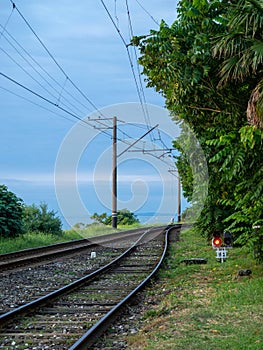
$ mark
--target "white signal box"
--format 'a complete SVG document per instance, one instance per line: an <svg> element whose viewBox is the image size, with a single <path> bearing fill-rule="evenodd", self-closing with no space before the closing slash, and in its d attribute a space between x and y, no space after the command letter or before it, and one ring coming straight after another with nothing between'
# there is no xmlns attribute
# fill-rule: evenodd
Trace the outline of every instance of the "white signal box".
<svg viewBox="0 0 263 350"><path fill-rule="evenodd" d="M221 262L225 262L224 261L227 257L227 249L224 247L220 247L216 249L216 258L221 260Z"/></svg>

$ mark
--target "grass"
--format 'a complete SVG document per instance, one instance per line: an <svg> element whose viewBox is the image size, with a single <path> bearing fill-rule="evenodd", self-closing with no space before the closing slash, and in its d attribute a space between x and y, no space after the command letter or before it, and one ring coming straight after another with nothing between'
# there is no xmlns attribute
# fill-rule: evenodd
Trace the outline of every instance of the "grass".
<svg viewBox="0 0 263 350"><path fill-rule="evenodd" d="M69 234L72 233L74 234L74 232L78 234L81 238L87 238L94 237L106 234L114 233L115 232L128 230L141 227L141 225L137 224L126 226L122 225L118 225L117 229L112 228L112 227L101 224L93 223L95 224L91 224L84 228L71 228L73 229L67 231Z"/></svg>
<svg viewBox="0 0 263 350"><path fill-rule="evenodd" d="M41 233L26 233L15 238L0 238L0 254L3 254L15 251L43 246L47 246L48 245L71 240L83 238L76 233L64 231L61 235L56 236L56 235Z"/></svg>
<svg viewBox="0 0 263 350"><path fill-rule="evenodd" d="M161 270L159 274L160 279L158 285L154 285L154 293L159 302L144 313L144 325L138 333L128 337L128 349L160 350L165 349L176 350L217 350L222 349L245 350L249 349L258 350L263 349L263 265L257 265L245 248L234 248L228 252L228 259L223 264L217 261L215 252L212 247L207 245L204 239L191 230L182 233L180 242L172 246L166 263L166 267ZM208 263L204 265L186 265L181 262L184 258L202 257L207 259ZM237 277L238 269L252 269L252 277ZM152 296L153 289L149 289L147 293Z"/></svg>
<svg viewBox="0 0 263 350"><path fill-rule="evenodd" d="M15 251L49 245L61 242L71 241L72 240L93 237L101 235L140 227L140 225L124 226L119 225L118 229L114 229L108 226L97 224L92 224L87 227L83 229L74 229L63 231L62 235L56 235L41 233L26 233L15 238L0 238L0 254L3 254Z"/></svg>

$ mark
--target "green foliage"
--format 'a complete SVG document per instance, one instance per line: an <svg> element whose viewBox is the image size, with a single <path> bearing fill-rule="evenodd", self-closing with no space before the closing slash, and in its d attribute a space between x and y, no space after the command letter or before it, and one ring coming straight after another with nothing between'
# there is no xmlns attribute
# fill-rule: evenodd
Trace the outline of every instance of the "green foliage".
<svg viewBox="0 0 263 350"><path fill-rule="evenodd" d="M211 249L211 241L208 246L203 238L194 230L186 230L180 233L180 240L170 247L166 261L165 268L159 271L159 283L155 283L152 287L147 290L147 295L156 300L155 305L151 305L143 311L146 321L138 333L127 338L129 349L157 350L172 349L201 349L210 350L215 349L248 350L262 350L263 331L262 324L263 301L262 296L263 281L262 277L263 267L252 260L247 248L239 247L228 251L228 257L224 263L217 262L215 250ZM187 258L200 257L200 252L202 257L207 259L207 264L197 265L187 265L181 262ZM250 269L253 277L236 277L240 269Z"/></svg>
<svg viewBox="0 0 263 350"><path fill-rule="evenodd" d="M132 225L140 222L139 221L138 219L137 219L135 214L126 209L122 209L117 211L117 224L120 225ZM105 225L111 225L112 221L112 215L109 215L109 216L105 213L103 213L100 215L96 213L94 213L92 217L91 215L91 219L95 220L96 222L101 223Z"/></svg>
<svg viewBox="0 0 263 350"><path fill-rule="evenodd" d="M23 223L25 231L30 232L36 232L49 233L55 235L60 235L62 232L62 224L60 218L56 216L56 214L53 210L49 211L46 203L41 203L38 208L36 205L25 206L23 213Z"/></svg>
<svg viewBox="0 0 263 350"><path fill-rule="evenodd" d="M208 239L216 232L231 228L237 243L249 245L258 251L257 259L263 259L263 242L260 231L256 235L252 228L255 222L263 219L263 171L262 167L263 141L263 93L263 39L262 35L263 19L263 10L262 1L255 0L219 1L193 0L181 0L178 5L178 18L170 27L162 22L158 31L151 31L150 35L136 38L132 42L138 45L141 53L139 61L147 78L148 87L153 87L165 97L167 107L177 122L183 121L187 123L198 139L207 159L209 175L209 187L205 205L196 225ZM181 134L173 145L181 153L175 160L181 179L184 194L191 202L193 186L193 167L198 160L186 130L183 126Z"/></svg>
<svg viewBox="0 0 263 350"><path fill-rule="evenodd" d="M217 146L228 150L228 156L223 156L220 150L209 162L216 163L221 176L220 184L226 183L230 183L229 188L231 187L232 191L228 190L224 197L219 199L219 203L226 208L234 208L234 211L223 220L228 225L228 229L232 230L236 238L236 242L240 244L248 244L251 248L260 252L256 255L258 260L263 260L263 242L261 230L255 232L253 228L256 222L262 221L263 217L263 202L262 198L263 188L263 170L262 157L263 131L251 126L246 125L239 130L233 138L233 132L231 137L226 137L218 140Z"/></svg>
<svg viewBox="0 0 263 350"><path fill-rule="evenodd" d="M44 233L35 233L27 232L17 237L13 238L0 238L0 254L3 254L20 250L27 249L55 244L60 242L64 242L73 240L78 239L84 238L75 231L63 231L62 235L56 235Z"/></svg>
<svg viewBox="0 0 263 350"><path fill-rule="evenodd" d="M106 213L99 214L95 212L91 217L91 219L95 221L96 222L103 224L108 225L110 224L109 217Z"/></svg>
<svg viewBox="0 0 263 350"><path fill-rule="evenodd" d="M10 191L8 189L5 185L0 185L0 237L15 237L22 233L23 229L22 221L23 201Z"/></svg>
<svg viewBox="0 0 263 350"><path fill-rule="evenodd" d="M214 54L224 58L224 60L220 68L220 74L222 78L220 83L224 84L228 81L239 80L243 80L247 78L251 79L252 74L256 75L261 68L263 60L263 43L262 38L263 16L263 6L262 1L252 0L240 0L229 5L229 14L227 20L227 26L226 31L216 42L214 49Z"/></svg>

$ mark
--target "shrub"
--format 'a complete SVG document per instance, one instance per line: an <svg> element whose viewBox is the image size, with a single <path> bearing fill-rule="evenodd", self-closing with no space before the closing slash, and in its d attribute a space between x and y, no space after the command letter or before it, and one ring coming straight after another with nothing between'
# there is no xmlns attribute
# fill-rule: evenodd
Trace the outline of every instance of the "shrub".
<svg viewBox="0 0 263 350"><path fill-rule="evenodd" d="M8 190L7 186L3 185L0 185L0 236L6 238L12 238L17 236L23 232L22 211L23 213L23 203L22 199L18 198L15 194Z"/></svg>
<svg viewBox="0 0 263 350"><path fill-rule="evenodd" d="M50 233L56 235L62 234L62 223L60 219L53 210L49 211L46 203L41 203L38 208L36 205L25 206L23 213L23 222L25 231L30 232L37 232Z"/></svg>

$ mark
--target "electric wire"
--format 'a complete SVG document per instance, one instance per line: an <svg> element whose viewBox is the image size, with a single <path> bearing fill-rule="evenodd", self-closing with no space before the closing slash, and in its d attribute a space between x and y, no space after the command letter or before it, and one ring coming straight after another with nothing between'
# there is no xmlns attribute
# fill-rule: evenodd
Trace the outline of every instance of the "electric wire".
<svg viewBox="0 0 263 350"><path fill-rule="evenodd" d="M58 98L57 103L53 102L41 95L23 85L23 84L19 83L13 79L2 73L0 74L4 77L8 79L12 82L27 90L29 92L49 103L50 103L59 108L66 113L69 114L83 123L83 120L74 113L71 112L62 107L58 106L61 96L63 90L65 90L65 85L68 79L68 75L63 71L66 78L64 84L61 89L61 91ZM29 27L33 32L47 52L50 54L49 50L47 48L39 38L28 22L21 13L22 12L18 11ZM23 59L25 59L28 64L48 83L45 79L31 64L10 42L6 37L5 38ZM30 74L23 69L20 64L13 59L14 64L15 63L27 74L36 82L46 91L50 94L50 92L41 84ZM6 30L6 26L4 27L1 25L3 29L2 34L6 31L9 35L23 50L23 51L27 53L31 59L39 65L35 59L11 36ZM118 141L124 142L126 144L130 146L131 144L129 141L118 138ZM101 124L107 128L109 128L109 126L105 124L98 120L96 121ZM16 95L21 97L30 102L35 104L35 103L19 95L14 93ZM6 51L2 49L7 55L11 58L11 57ZM111 136L107 132L103 131L107 136ZM11 1L13 5L13 11L15 7L16 8L15 4ZM123 133L127 136L131 139L130 135ZM93 127L101 130L101 128ZM40 66L41 70L44 68ZM54 57L52 56L52 57L54 61ZM56 64L58 62L55 60ZM58 93L56 89L54 90ZM37 105L41 106L38 103ZM53 97L55 96L51 94Z"/></svg>
<svg viewBox="0 0 263 350"><path fill-rule="evenodd" d="M149 14L149 16L153 21L153 22L159 26L159 24L155 18L149 13L150 12L146 10L141 3L137 0L135 0L137 3L143 10L148 16Z"/></svg>
<svg viewBox="0 0 263 350"><path fill-rule="evenodd" d="M93 128L95 127L90 123L89 123L84 119L74 113L71 112L62 107L57 105L57 104L45 97L36 92L22 84L17 81L9 76L1 72L0 73L1 77L2 76L11 82L15 84L34 95L48 103L63 111L64 112L69 115ZM108 133L103 130L102 129L102 133L104 133L110 136Z"/></svg>
<svg viewBox="0 0 263 350"><path fill-rule="evenodd" d="M25 90L30 93L50 104L57 108L58 108L67 114L73 117L79 121L85 124L94 129L99 129L102 133L106 135L112 139L112 135L106 131L93 125L93 124L71 112L62 107L57 105L57 104L43 96L29 88L12 78L1 72L0 73L1 77L2 76L11 82L17 85ZM126 140L120 139L118 136L117 140L124 143L130 146L130 142ZM36 104L35 103L27 99L26 98L14 93L16 95L34 104ZM103 125L106 126L108 130L109 129L108 125ZM106 118L109 119L111 118Z"/></svg>
<svg viewBox="0 0 263 350"><path fill-rule="evenodd" d="M91 106L100 114L102 114L101 113L97 107L83 92L74 82L66 73L62 67L55 58L44 43L37 34L33 28L27 20L23 15L16 5L13 1L14 0L10 0L13 6L19 14L28 27L32 32L41 45L48 54L49 56L62 73L69 81L74 87Z"/></svg>
<svg viewBox="0 0 263 350"><path fill-rule="evenodd" d="M86 109L92 110L86 106L88 105L85 105L71 93L61 85L61 83L52 77L52 75L41 65L35 59L13 36L5 29L4 31L8 36L8 37L12 39L15 44L33 61L33 63L37 65L39 69L49 77L63 92L69 96L76 102ZM7 37L4 33L3 36L10 46L12 46L19 54L22 58L23 57L25 61L26 59L24 56L18 49ZM54 90L58 93L57 89L50 84L52 83L47 82ZM42 76L43 79L45 79L42 74L38 71L38 74ZM0 23L0 27L2 27L3 29L3 27ZM65 99L64 95L63 98ZM32 65L29 63L28 63L28 64ZM70 103L69 100L68 103Z"/></svg>
<svg viewBox="0 0 263 350"><path fill-rule="evenodd" d="M119 27L119 19L117 15L117 0L115 0L114 5L114 10L115 16L117 27Z"/></svg>
<svg viewBox="0 0 263 350"><path fill-rule="evenodd" d="M69 80L73 85L82 95L83 97L83 94L74 83L68 76L64 70L59 64L55 58L48 49L47 47L40 38L18 8L12 0L10 0L13 6L13 11L15 8L24 21L29 28L45 50L55 63L60 70L64 75L66 77L66 81ZM120 31L116 25L109 12L104 2L102 2L115 27L119 34L123 42L124 43L128 53L129 59L132 69L134 78L137 84L137 82L135 74L133 65L130 54L128 50L128 46L125 41L125 40ZM100 113L100 112L94 104L88 99L88 100L96 110ZM137 87L137 91L139 91L139 89L138 84ZM45 89L42 85L40 86ZM141 95L138 92L139 96ZM116 12L116 16L117 18L117 14ZM64 90L63 86L62 89Z"/></svg>
<svg viewBox="0 0 263 350"><path fill-rule="evenodd" d="M14 11L14 7L13 5L12 10L3 27L3 29L0 35L0 40L9 22Z"/></svg>
<svg viewBox="0 0 263 350"><path fill-rule="evenodd" d="M68 108L71 108L67 106L69 105L73 108L77 109L80 113L84 113L82 110L72 103L67 99L61 96L63 90L64 92L65 90L65 85L61 85L60 90L62 91L60 91L52 85L36 67L27 59L7 37L3 34L4 39L8 42L8 43L17 53L32 69L37 75L45 81L45 82L59 97L56 96L50 91L45 87L44 88L43 84L38 81L22 66L10 55L4 49L0 47L0 48L9 58L12 61L22 70L29 76L39 85L50 95L55 99L56 99L63 104ZM67 101L66 102L62 102L61 97L62 98ZM31 56L29 58L33 59ZM2 27L1 23L0 26ZM38 66L40 66L39 63ZM67 77L66 80L67 82Z"/></svg>
<svg viewBox="0 0 263 350"><path fill-rule="evenodd" d="M33 101L27 98L26 97L16 93L2 86L0 86L0 89L9 93L21 99L25 100L25 101L51 113L58 116L71 122L75 121L74 120L69 118L66 116L58 113L48 108L41 105L40 104ZM86 128L85 122L84 124L82 119L80 125L85 126Z"/></svg>
<svg viewBox="0 0 263 350"><path fill-rule="evenodd" d="M125 46L128 57L129 62L131 69L133 78L135 83L137 94L139 98L140 103L142 107L144 102L141 95L140 90L140 88L137 79L134 66L131 55L129 49L129 45L131 44L127 44L120 30L117 26L113 18L103 0L101 0L101 2L108 16L117 32L120 37L122 42L124 45ZM146 123L150 130L149 124L145 115L145 111L144 114ZM144 112L144 107L143 110Z"/></svg>
<svg viewBox="0 0 263 350"><path fill-rule="evenodd" d="M117 32L126 48L132 72L136 87L137 92L143 112L145 120L148 130L150 130L150 119L147 107L147 105L142 83L141 76L138 63L138 58L137 53L135 47L134 50L136 59L138 76L139 76L139 83L138 83L134 67L131 56L129 50L129 46L126 42L123 35L122 35L120 30L116 24L108 9L103 0L101 0L101 2ZM126 0L126 7L128 18L130 32L131 38L134 35L132 23L129 9L128 0ZM164 142L160 139L163 145L167 147ZM150 134L151 139L153 142L152 134ZM117 16L116 13L115 16ZM115 10L116 12L116 7ZM160 137L160 132L159 135Z"/></svg>
<svg viewBox="0 0 263 350"><path fill-rule="evenodd" d="M51 96L55 99L56 99L56 96L49 91L45 86L36 79L34 78L32 74L31 74L20 64L10 55L4 49L0 47L0 50L6 54L9 59L13 62L27 75L36 83L45 91ZM64 103L63 104L72 112L74 112L71 108Z"/></svg>
<svg viewBox="0 0 263 350"><path fill-rule="evenodd" d="M93 107L101 116L102 114L98 109L76 85L69 77L63 69L58 63L54 56L51 53L46 46L20 11L12 0L9 1L13 4L13 9L17 10L19 14L33 33L34 35L51 58L55 63L60 70L66 78L66 82L68 79L71 83L77 90ZM19 83L13 79L2 73L0 74L23 88L47 102L52 104L58 108L78 119L83 120L75 114L67 105L68 110L58 105L58 103L61 99L61 94L65 89L65 83L62 88L60 93L56 90L55 90L59 95L57 104L53 102L41 95L23 85L23 84ZM15 64L16 64L27 74L39 85L47 92L53 97L57 98L53 95L40 83L17 62L3 49L2 49ZM26 52L34 61L42 69L43 69L33 58L28 52ZM109 136L110 136L106 131L101 131ZM89 124L91 127L96 128L94 125ZM27 63L32 66L27 59ZM21 47L21 45L16 41L17 44ZM6 30L4 26L3 32ZM15 48L18 53L20 52ZM49 73L45 71L47 74ZM22 48L25 51L23 47Z"/></svg>
<svg viewBox="0 0 263 350"><path fill-rule="evenodd" d="M144 90L141 77L141 73L139 68L137 51L136 50L135 46L133 46L136 60L137 67L137 71L139 79L140 89L142 96L143 101L145 105L145 117L147 120L146 124L149 125L151 124L150 119L149 112L147 106L146 98L144 92ZM131 38L134 37L134 32L131 18L130 11L129 7L128 0L126 0L126 6L128 19L129 27ZM160 141L164 148L165 148L168 150L170 148L166 145L161 136L160 130L157 127L156 131L158 132L158 138L155 138L155 141L158 140ZM154 129L151 135L155 136L155 131ZM147 10L143 8L150 16L150 17L154 18L147 12ZM140 5L142 5L138 3L140 2L136 2ZM154 140L151 137L152 141Z"/></svg>
<svg viewBox="0 0 263 350"><path fill-rule="evenodd" d="M30 29L34 35L51 58L66 78L63 86L56 81L49 75L55 82L61 86L61 91L57 100L57 104L47 98L29 88L12 78L1 72L0 73L3 77L14 83L34 95L48 103L58 108L67 114L68 114L91 127L96 128L95 126L85 120L81 118L73 112L58 105L58 103L61 99L62 91L66 91L64 88L67 81L69 81L77 90L89 103L99 114L103 116L96 106L93 103L77 86L66 73L63 68L62 68L32 27L12 0L10 0L13 6L12 14L15 8L19 14ZM143 105L143 99L140 94L141 89L138 84L132 59L128 47L129 46L126 42L119 29L115 23L103 0L101 0L102 3L121 39L126 48L134 80L135 80L136 88L140 101L141 105ZM127 144L130 145L131 143L124 139L117 138L118 140ZM111 135L104 130L99 129L105 134L111 137ZM4 26L0 25L3 29L2 34L6 31L6 25ZM123 133L131 139L133 139L127 133ZM106 124L103 125L108 128L110 127ZM31 55L29 56L36 62ZM148 129L149 127L148 123L146 123ZM132 31L131 21L130 26ZM129 10L128 13L130 18ZM45 89L42 85L40 86ZM9 18L12 16L10 14ZM44 71L48 74L50 73ZM135 123L134 125L138 127Z"/></svg>
<svg viewBox="0 0 263 350"><path fill-rule="evenodd" d="M147 127L149 128L150 123L151 124L145 96L142 82L140 69L139 68L138 61L138 57L137 52L135 46L133 46L135 56L135 60L137 69L138 78L139 82L140 92L142 96L142 102L141 106L143 110L144 115L146 122ZM128 19L129 28L130 32L130 41L134 36L133 26L132 24L129 7L128 2L128 0L126 0L126 7ZM151 139L153 139L152 136L152 134L150 134ZM154 135L154 130L153 133Z"/></svg>

